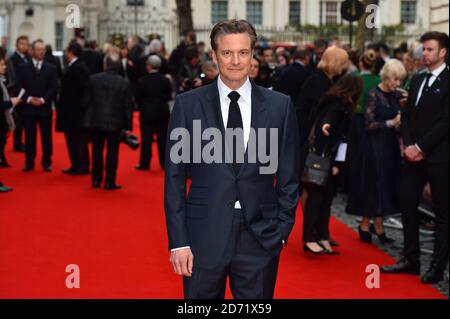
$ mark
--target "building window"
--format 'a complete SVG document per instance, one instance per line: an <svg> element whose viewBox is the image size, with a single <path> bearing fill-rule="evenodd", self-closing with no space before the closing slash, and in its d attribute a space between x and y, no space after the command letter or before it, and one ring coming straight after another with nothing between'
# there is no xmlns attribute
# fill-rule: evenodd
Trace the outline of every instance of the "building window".
<svg viewBox="0 0 450 319"><path fill-rule="evenodd" d="M297 25L301 24L301 1L290 1L289 4L289 25Z"/></svg>
<svg viewBox="0 0 450 319"><path fill-rule="evenodd" d="M64 40L64 22L55 22L55 50L57 51L61 51L63 50Z"/></svg>
<svg viewBox="0 0 450 319"><path fill-rule="evenodd" d="M211 19L213 25L228 18L228 1L220 0L213 0L212 3L212 9L211 11L212 15Z"/></svg>
<svg viewBox="0 0 450 319"><path fill-rule="evenodd" d="M246 13L247 21L254 25L262 25L263 19L263 2L261 1L247 1L246 4Z"/></svg>
<svg viewBox="0 0 450 319"><path fill-rule="evenodd" d="M320 4L320 23L321 25L332 24L337 24L341 23L340 7L341 3L342 2L334 1L321 1Z"/></svg>
<svg viewBox="0 0 450 319"><path fill-rule="evenodd" d="M401 24L415 24L416 22L416 12L417 2L412 0L403 0L405 1L401 1Z"/></svg>

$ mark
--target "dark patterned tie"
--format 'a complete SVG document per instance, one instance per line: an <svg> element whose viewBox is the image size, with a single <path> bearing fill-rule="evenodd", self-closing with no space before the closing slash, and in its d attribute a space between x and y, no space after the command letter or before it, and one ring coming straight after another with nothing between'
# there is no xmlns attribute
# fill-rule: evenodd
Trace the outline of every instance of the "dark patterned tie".
<svg viewBox="0 0 450 319"><path fill-rule="evenodd" d="M241 113L239 107L238 101L240 97L239 93L233 90L228 96L231 101L229 107L229 112L228 117L227 128L232 129L240 128L243 129L243 123ZM236 175L238 174L242 163L237 163L237 151L238 153L237 142L233 150L233 167Z"/></svg>

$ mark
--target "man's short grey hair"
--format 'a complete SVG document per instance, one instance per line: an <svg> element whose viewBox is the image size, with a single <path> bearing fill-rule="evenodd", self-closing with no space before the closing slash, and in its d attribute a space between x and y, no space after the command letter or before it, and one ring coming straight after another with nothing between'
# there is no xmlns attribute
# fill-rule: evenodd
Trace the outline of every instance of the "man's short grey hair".
<svg viewBox="0 0 450 319"><path fill-rule="evenodd" d="M162 48L162 43L161 41L157 39L153 39L150 43L148 47L148 51L150 54L153 53L157 53L161 52Z"/></svg>
<svg viewBox="0 0 450 319"><path fill-rule="evenodd" d="M159 70L161 66L162 61L160 57L156 55L150 55L147 59L146 63L147 65L151 65L152 69Z"/></svg>
<svg viewBox="0 0 450 319"><path fill-rule="evenodd" d="M104 63L105 71L113 71L117 72L120 70L121 66L120 58L119 55L115 54L106 54L104 58Z"/></svg>

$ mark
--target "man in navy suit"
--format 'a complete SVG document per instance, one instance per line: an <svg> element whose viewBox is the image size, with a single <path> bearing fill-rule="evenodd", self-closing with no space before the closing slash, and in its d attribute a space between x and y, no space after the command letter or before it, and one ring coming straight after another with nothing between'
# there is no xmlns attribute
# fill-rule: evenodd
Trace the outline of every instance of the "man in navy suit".
<svg viewBox="0 0 450 319"><path fill-rule="evenodd" d="M165 192L165 206L171 262L176 273L183 276L185 298L224 298L226 278L229 278L231 292L235 298L273 298L280 253L293 227L298 198L298 130L295 112L290 97L256 86L248 77L257 36L254 28L246 21L228 20L216 24L211 33L211 43L214 62L218 65L220 73L218 79L211 84L178 96L170 119L166 161ZM246 147L243 162L238 155L232 157L232 161L209 161L194 159L206 153L207 141L195 141L199 122L202 129L214 130L228 144L225 132L235 131L236 151L232 154L238 154L239 145ZM256 140L258 151L262 148L276 154L277 168L271 172L262 172L266 162L260 159L251 160L253 151L252 142ZM181 128L189 134L187 154L180 154L186 161L174 161L175 155L180 155L176 147L180 144L175 133ZM186 198L186 184L189 174L193 180ZM276 130L278 134L275 140L268 141L273 137L269 129ZM197 142L204 148L200 154L195 146ZM224 156L230 151L224 143L225 147ZM268 132L265 137L262 133L263 129Z"/></svg>

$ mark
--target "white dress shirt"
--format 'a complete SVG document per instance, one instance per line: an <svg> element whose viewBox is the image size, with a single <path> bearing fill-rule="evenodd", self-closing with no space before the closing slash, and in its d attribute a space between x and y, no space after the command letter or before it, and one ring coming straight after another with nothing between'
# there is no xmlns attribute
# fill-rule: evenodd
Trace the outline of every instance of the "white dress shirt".
<svg viewBox="0 0 450 319"><path fill-rule="evenodd" d="M32 59L32 62L35 68L36 68L39 72L42 67L43 60L39 61L38 61L34 59ZM32 98L31 95L29 98L28 96L27 103L30 103ZM41 97L39 97L39 98L43 104L45 104L45 100Z"/></svg>
<svg viewBox="0 0 450 319"><path fill-rule="evenodd" d="M241 114L243 125L244 145L246 150L248 142L250 133L251 125L251 97L252 87L251 83L247 77L246 82L238 89L236 91L240 96L238 103ZM226 129L228 120L229 110L229 106L231 102L228 96L233 90L228 87L221 79L220 74L217 81L219 95L220 105L224 128ZM241 209L240 201L236 201L235 205L235 209ZM173 251L180 250L186 248L190 248L190 246L185 246L177 248L170 250Z"/></svg>
<svg viewBox="0 0 450 319"><path fill-rule="evenodd" d="M68 63L68 67L72 66L78 59L78 57L73 58L75 59L71 59L73 60Z"/></svg>
<svg viewBox="0 0 450 319"><path fill-rule="evenodd" d="M430 78L429 83L429 87L431 87L440 74L445 70L446 66L446 64L444 63L439 67L435 69L435 70L431 72L428 70L427 69L426 74L431 73L432 75ZM419 91L416 102L416 107L418 104L420 99L424 88L426 84L426 76L422 83L420 88Z"/></svg>

